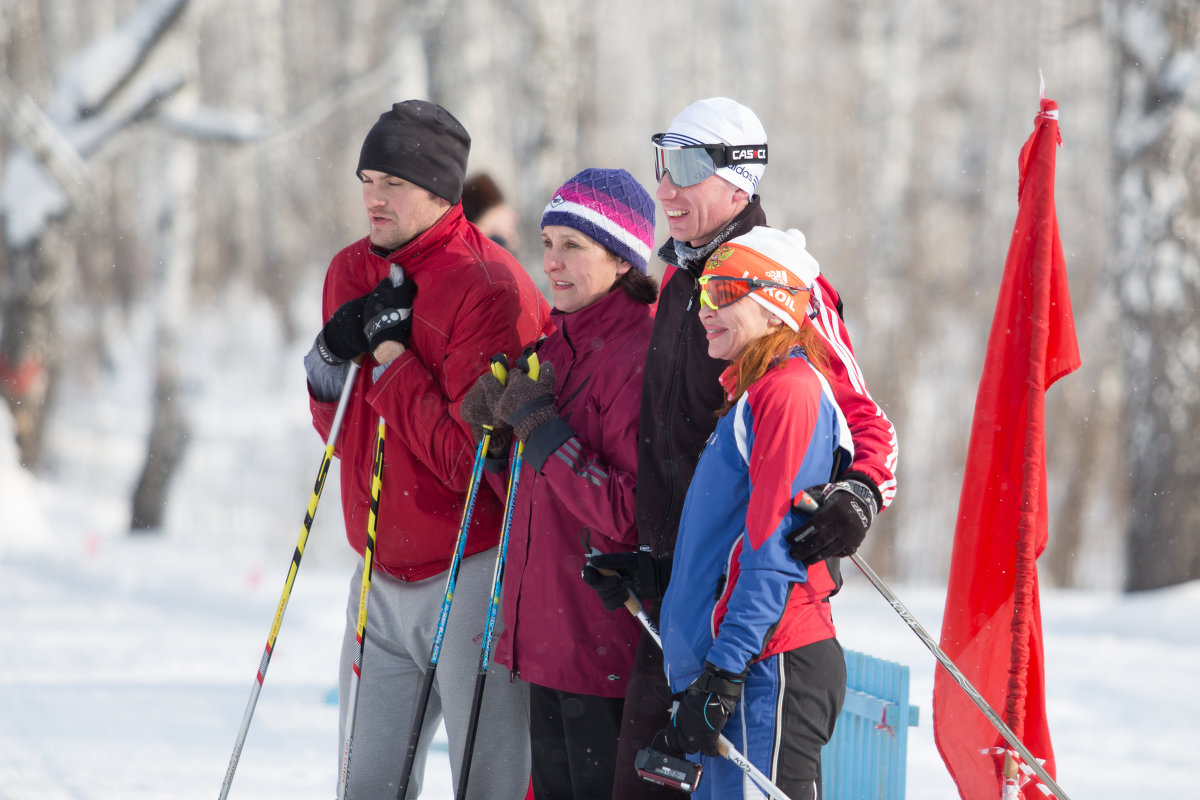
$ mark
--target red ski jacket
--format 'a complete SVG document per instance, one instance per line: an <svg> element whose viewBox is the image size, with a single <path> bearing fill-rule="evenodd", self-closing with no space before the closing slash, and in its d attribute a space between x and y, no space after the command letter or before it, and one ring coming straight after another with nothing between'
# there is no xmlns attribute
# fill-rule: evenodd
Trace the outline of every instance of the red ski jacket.
<svg viewBox="0 0 1200 800"><path fill-rule="evenodd" d="M704 268L703 258L679 264L672 239L667 241L657 254L668 265L662 281L642 393L637 516L641 543L651 546L656 556L672 554L684 498L704 445L716 425L715 412L725 400L719 377L726 363L708 356L703 324L699 320L699 286L696 280ZM814 323L830 347L829 380L853 436L854 458L849 468L864 473L877 483L885 509L895 496L898 443L893 426L868 392L840 314L841 300L823 273L813 294ZM706 250L714 249L718 241L727 241L767 223L757 195Z"/></svg>
<svg viewBox="0 0 1200 800"><path fill-rule="evenodd" d="M521 469L507 555L503 608L505 627L497 648L497 659L529 682L552 689L606 697L624 697L641 626L623 608L610 613L580 575L588 545L604 552L633 550L636 544L635 501L638 424L642 376L652 324L649 308L616 288L592 305L570 314L552 312L559 329L539 350L539 360L554 365L556 409L576 433L551 454L539 472L526 461Z"/></svg>
<svg viewBox="0 0 1200 800"><path fill-rule="evenodd" d="M323 319L327 320L342 303L370 292L398 263L417 287L409 348L374 381L375 362L368 354L357 377L335 449L340 459L341 496L348 541L361 554L365 549L378 418L384 417L386 428L374 567L405 581L424 580L449 567L476 452L469 426L461 421L459 404L478 376L489 370L490 357L502 352L514 361L525 347L552 330L548 305L519 262L463 218L461 205L455 205L432 227L397 251L384 255L373 249L367 237L346 247L333 258L326 274L323 293ZM503 501L486 487L480 489L467 541L466 556L497 545ZM328 434L337 404L320 402L309 396L314 425L324 439Z"/></svg>

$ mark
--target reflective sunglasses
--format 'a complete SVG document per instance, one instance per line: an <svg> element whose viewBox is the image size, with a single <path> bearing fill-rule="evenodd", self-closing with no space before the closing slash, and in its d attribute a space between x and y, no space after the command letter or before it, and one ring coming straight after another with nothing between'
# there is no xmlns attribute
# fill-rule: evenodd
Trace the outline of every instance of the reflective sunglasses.
<svg viewBox="0 0 1200 800"><path fill-rule="evenodd" d="M766 288L783 290L792 295L808 290L802 287L795 287L769 280L750 278L743 278L710 274L701 276L698 281L701 288L700 297L701 305L716 310L731 305L756 290Z"/></svg>
<svg viewBox="0 0 1200 800"><path fill-rule="evenodd" d="M714 175L718 169L743 164L756 163L767 164L767 144L734 146L721 144L705 144L674 146L661 144L665 132L651 136L655 151L656 181L661 181L664 175L670 174L672 182L680 188L694 185Z"/></svg>

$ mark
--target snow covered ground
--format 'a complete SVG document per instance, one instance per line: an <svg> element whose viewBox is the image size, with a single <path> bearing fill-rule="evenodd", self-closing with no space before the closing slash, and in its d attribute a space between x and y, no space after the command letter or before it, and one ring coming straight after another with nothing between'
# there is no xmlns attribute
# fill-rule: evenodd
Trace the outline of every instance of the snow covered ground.
<svg viewBox="0 0 1200 800"><path fill-rule="evenodd" d="M7 411L0 406L0 800L131 800L212 798L218 795L288 568L322 450L307 420L299 346L280 342L271 329L253 331L236 358L211 342L231 332L199 326L196 338L211 345L189 355L188 405L194 433L161 536L128 535L128 499L140 465L139 442L148 420L145 365L134 356L119 357L93 375L74 375L53 423L51 464L37 479L15 466ZM1043 591L1050 724L1059 761L1059 783L1074 800L1193 796L1200 725L1200 583L1135 596L1075 591ZM233 784L230 798L332 798L338 759L336 705L330 702L352 558L340 532L336 475L330 476ZM921 724L910 732L907 796L912 800L956 797L933 743L929 712L935 659L871 586L855 572L834 607L845 646L909 665ZM944 594L940 586L893 586L931 635L937 636ZM453 796L443 753L432 755L426 797ZM231 298L234 320L262 318L246 299Z"/></svg>

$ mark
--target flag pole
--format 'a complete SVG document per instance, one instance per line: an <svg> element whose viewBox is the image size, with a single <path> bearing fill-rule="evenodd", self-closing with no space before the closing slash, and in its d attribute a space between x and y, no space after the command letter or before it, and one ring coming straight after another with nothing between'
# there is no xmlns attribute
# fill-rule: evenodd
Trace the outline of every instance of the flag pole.
<svg viewBox="0 0 1200 800"><path fill-rule="evenodd" d="M1032 324L1030 353L1042 355L1040 362L1031 366L1026 403L1027 426L1023 443L1021 507L1017 527L1012 615L1010 621L1011 643L1005 709L1005 722L1020 736L1024 735L1026 683L1030 657L1029 640L1031 633L1030 619L1036 594L1037 570L1037 521L1039 514L1039 504L1043 502L1039 472L1044 462L1039 458L1036 433L1044 429L1045 361L1049 332L1047 324ZM1046 320L1049 314L1049 291L1036 288L1031 294L1031 320ZM1005 753L1003 772L1005 783L1015 783L1018 778L1018 766L1010 753ZM1038 269L1040 262L1034 260L1033 282L1048 284L1050 279L1045 270Z"/></svg>
<svg viewBox="0 0 1200 800"><path fill-rule="evenodd" d="M1039 507L1044 501L1041 490L1044 459L1037 434L1044 430L1045 367L1049 341L1050 289L1051 276L1045 259L1031 260L1030 327L1030 347L1031 361L1026 392L1026 434L1024 438L1021 464L1022 482L1021 503L1018 520L1015 559L1013 606L1010 622L1011 639L1009 673L1005 703L1005 721L1020 736L1024 736L1026 687L1025 678L1029 669L1030 650L1028 644L1031 633L1030 618L1036 595L1037 569L1037 543ZM1005 752L1003 773L1006 783L1016 783L1019 768L1011 752ZM1039 67L1039 101L1043 107L1038 117L1045 113L1044 103L1046 99L1044 75ZM1052 249L1056 237L1050 237Z"/></svg>
<svg viewBox="0 0 1200 800"><path fill-rule="evenodd" d="M861 556L854 554L849 557L926 646L960 687L975 704L993 726L1021 757L1028 766L1059 800L1071 800L999 715L993 709L888 586Z"/></svg>

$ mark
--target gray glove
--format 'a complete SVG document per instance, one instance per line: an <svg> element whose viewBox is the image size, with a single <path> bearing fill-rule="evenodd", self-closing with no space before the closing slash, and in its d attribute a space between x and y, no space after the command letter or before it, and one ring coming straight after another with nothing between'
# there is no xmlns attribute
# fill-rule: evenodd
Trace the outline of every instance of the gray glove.
<svg viewBox="0 0 1200 800"><path fill-rule="evenodd" d="M568 423L560 417L555 406L553 364L541 363L536 381L520 369L509 370L504 391L496 403L494 410L497 417L506 420L513 428L514 435L524 444L523 459L540 472L551 454L563 444L576 435Z"/></svg>
<svg viewBox="0 0 1200 800"><path fill-rule="evenodd" d="M505 387L492 373L485 373L479 377L474 385L463 398L460 409L463 420L470 425L476 442L481 442L488 428L492 428L488 452L488 458L499 458L508 453L514 429L502 418L497 416L495 409L498 401Z"/></svg>

